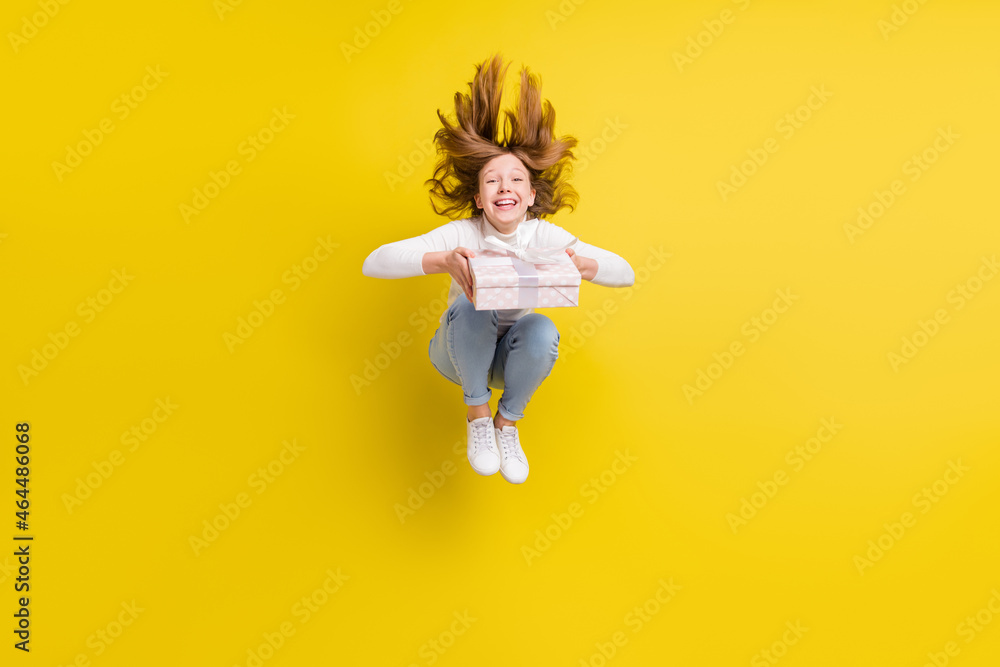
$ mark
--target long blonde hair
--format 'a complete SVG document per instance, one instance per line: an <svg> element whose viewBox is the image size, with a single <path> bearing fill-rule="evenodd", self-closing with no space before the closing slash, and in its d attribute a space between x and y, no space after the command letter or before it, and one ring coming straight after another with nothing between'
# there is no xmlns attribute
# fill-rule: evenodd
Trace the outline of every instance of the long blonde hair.
<svg viewBox="0 0 1000 667"><path fill-rule="evenodd" d="M476 66L474 78L469 84L470 94L454 93L456 124L450 123L439 109L437 114L443 126L434 134L438 157L433 177L424 182L430 186L431 204L436 213L456 218L472 216L477 210L474 197L479 192L479 174L485 164L495 157L509 153L520 159L529 172L531 185L536 191L535 203L528 208L529 217L543 218L565 208L574 209L579 196L568 181L574 156L571 149L579 142L572 136L554 137L555 112L548 100L542 102L538 77L529 73L527 67L521 70L517 108L513 111L505 111L502 129L500 125L500 109L504 78L508 68L499 53Z"/></svg>

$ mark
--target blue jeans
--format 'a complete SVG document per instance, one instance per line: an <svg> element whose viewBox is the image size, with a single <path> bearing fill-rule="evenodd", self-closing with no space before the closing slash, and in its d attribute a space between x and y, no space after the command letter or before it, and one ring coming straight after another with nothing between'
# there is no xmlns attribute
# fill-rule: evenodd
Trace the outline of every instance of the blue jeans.
<svg viewBox="0 0 1000 667"><path fill-rule="evenodd" d="M506 333L498 339L499 314L494 310L477 311L464 294L460 294L448 309L447 316L430 341L428 349L431 363L439 373L463 389L465 404L471 406L487 404L492 395L491 389L504 390L497 407L500 415L512 421L520 420L531 397L550 372L558 356L559 332L550 318L537 312L526 315L514 322Z"/></svg>

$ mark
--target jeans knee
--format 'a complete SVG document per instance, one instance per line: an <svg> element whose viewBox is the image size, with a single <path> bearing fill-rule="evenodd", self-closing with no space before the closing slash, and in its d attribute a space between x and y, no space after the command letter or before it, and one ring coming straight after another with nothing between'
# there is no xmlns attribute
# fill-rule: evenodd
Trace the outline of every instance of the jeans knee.
<svg viewBox="0 0 1000 667"><path fill-rule="evenodd" d="M527 349L538 353L539 357L550 356L555 358L558 354L558 347L560 335L555 324L548 316L538 313L530 313L522 318L518 323L517 342Z"/></svg>

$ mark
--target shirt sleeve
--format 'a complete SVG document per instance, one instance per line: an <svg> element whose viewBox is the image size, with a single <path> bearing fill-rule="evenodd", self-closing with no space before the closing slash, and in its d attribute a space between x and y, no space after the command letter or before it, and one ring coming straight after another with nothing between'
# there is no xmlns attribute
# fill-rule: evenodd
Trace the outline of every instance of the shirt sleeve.
<svg viewBox="0 0 1000 667"><path fill-rule="evenodd" d="M625 259L614 253L599 247L578 240L568 247L580 256L596 260L598 264L598 269L596 275L590 282L599 285L609 287L628 287L634 284L635 275L633 269ZM552 223L542 220L539 227L540 236L539 240L543 245L562 246L573 240L574 236L564 229Z"/></svg>
<svg viewBox="0 0 1000 667"><path fill-rule="evenodd" d="M428 252L451 250L462 245L462 221L452 221L422 235L382 245L370 253L363 263L362 270L363 275L376 278L394 279L426 275L422 267L423 255Z"/></svg>

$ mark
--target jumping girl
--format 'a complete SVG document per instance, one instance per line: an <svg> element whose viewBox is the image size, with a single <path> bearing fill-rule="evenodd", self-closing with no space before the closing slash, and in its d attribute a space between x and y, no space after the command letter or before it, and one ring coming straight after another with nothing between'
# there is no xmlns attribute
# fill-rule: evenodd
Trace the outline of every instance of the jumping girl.
<svg viewBox="0 0 1000 667"><path fill-rule="evenodd" d="M516 112L506 111L502 129L499 116L503 82L508 67L498 54L478 65L468 94L455 93L455 125L437 111L443 127L435 133L438 161L430 185L431 204L436 213L452 218L451 222L418 236L382 245L367 257L361 270L365 276L390 279L442 273L452 276L447 306L428 348L431 363L440 374L462 388L467 411L467 455L474 472L490 476L499 470L508 483L524 483L530 470L516 429L533 394L549 374L558 356L559 333L550 318L529 308L517 310L476 310L473 304L471 271L468 262L491 236L516 248L549 247L564 248L584 279L606 287L626 287L634 284L634 273L628 262L614 253L583 242L545 218L564 208L573 209L578 197L567 177L577 140L570 136L554 137L555 112L547 99L542 104L539 79L522 68ZM493 389L503 391L494 417L489 404Z"/></svg>

